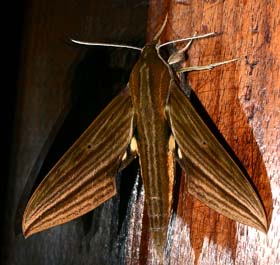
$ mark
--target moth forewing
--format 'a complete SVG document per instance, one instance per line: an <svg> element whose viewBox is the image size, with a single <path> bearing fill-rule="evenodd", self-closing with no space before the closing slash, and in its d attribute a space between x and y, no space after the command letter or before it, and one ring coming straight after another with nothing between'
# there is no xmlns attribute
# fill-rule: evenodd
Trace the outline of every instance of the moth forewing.
<svg viewBox="0 0 280 265"><path fill-rule="evenodd" d="M126 162L127 159L122 161L123 154L125 153L132 137L133 129L133 110L129 94L127 89L114 98L111 102L57 163L37 188L29 201L24 214L22 224L23 232L26 237L43 230L69 221L82 215L98 206L115 195L116 191L115 184L115 177L122 163Z"/></svg>
<svg viewBox="0 0 280 265"><path fill-rule="evenodd" d="M167 111L171 129L178 147L178 160L183 169L187 172L188 178L188 188L189 192L211 208L233 220L249 225L263 231L267 231L267 220L263 205L256 191L244 174L202 120L180 88L173 82L170 88L170 94Z"/></svg>

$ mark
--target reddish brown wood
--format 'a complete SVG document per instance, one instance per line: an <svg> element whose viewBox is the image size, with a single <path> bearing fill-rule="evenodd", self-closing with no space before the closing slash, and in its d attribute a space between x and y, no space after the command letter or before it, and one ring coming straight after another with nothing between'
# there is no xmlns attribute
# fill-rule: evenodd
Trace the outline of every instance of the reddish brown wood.
<svg viewBox="0 0 280 265"><path fill-rule="evenodd" d="M182 174L176 220L174 221L170 256L171 264L278 264L280 260L279 240L280 236L279 224L279 198L280 178L279 171L280 167L279 158L280 114L279 109L280 103L279 70L280 60L278 50L280 25L279 20L280 8L276 1L219 1L151 1L149 10L148 31L148 39L150 41L159 28L167 12L168 16L168 24L164 35L165 41L190 36L196 31L200 34L216 31L224 33L217 37L194 41L189 53L189 58L186 65L204 65L233 58L242 58L236 63L219 67L211 71L195 72L189 74L189 84L217 127L250 175L263 201L270 224L270 228L267 235L245 226L236 223L212 211L187 193L187 176ZM155 260L151 257L144 261L148 264L154 264ZM132 258L129 264L137 264L136 260ZM148 252L142 249L142 253Z"/></svg>

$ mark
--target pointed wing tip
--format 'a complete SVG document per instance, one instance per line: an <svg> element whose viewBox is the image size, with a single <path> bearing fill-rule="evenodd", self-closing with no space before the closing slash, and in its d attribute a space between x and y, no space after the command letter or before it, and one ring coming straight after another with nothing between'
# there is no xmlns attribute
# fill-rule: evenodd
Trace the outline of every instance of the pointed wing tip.
<svg viewBox="0 0 280 265"><path fill-rule="evenodd" d="M261 216L263 217L257 220L259 221L257 226L255 226L258 230L266 234L267 234L269 227L268 228L268 223L266 215L263 215L265 216Z"/></svg>
<svg viewBox="0 0 280 265"><path fill-rule="evenodd" d="M36 230L32 224L33 222L34 224L34 219L32 223L32 221L30 217L32 213L33 212L28 211L28 206L27 206L24 213L22 220L22 232L25 239L29 238L32 235L40 231Z"/></svg>
<svg viewBox="0 0 280 265"><path fill-rule="evenodd" d="M43 230L45 229L39 229L41 230L37 229L32 229L32 227L30 227L24 228L23 226L22 231L23 235L25 239L27 239L31 236L37 233L42 231Z"/></svg>
<svg viewBox="0 0 280 265"><path fill-rule="evenodd" d="M262 200L259 200L258 207L255 208L253 212L251 212L251 217L247 225L254 227L258 230L266 234L267 234L269 227L269 225L265 209L261 201Z"/></svg>
<svg viewBox="0 0 280 265"><path fill-rule="evenodd" d="M35 234L47 229L48 228L42 227L38 227L36 224L36 226L29 222L29 224L27 223L25 219L23 219L22 224L22 232L25 239L26 239Z"/></svg>
<svg viewBox="0 0 280 265"><path fill-rule="evenodd" d="M27 226L26 228L26 225L23 221L22 226L22 232L25 239L26 239L32 235L33 234Z"/></svg>
<svg viewBox="0 0 280 265"><path fill-rule="evenodd" d="M265 234L269 233L268 232L268 227L266 226L264 226L260 229L259 230Z"/></svg>
<svg viewBox="0 0 280 265"><path fill-rule="evenodd" d="M23 235L26 240L28 238L32 235L30 234L26 231L23 230Z"/></svg>
<svg viewBox="0 0 280 265"><path fill-rule="evenodd" d="M256 229L257 230L265 234L267 234L268 230L268 227L266 222L261 222L258 220L257 224L256 222L254 223L243 223L243 224Z"/></svg>
<svg viewBox="0 0 280 265"><path fill-rule="evenodd" d="M27 226L26 218L25 214L24 214L22 222L22 232L25 239L29 238L28 237L32 235L32 233L30 229L31 228Z"/></svg>
<svg viewBox="0 0 280 265"><path fill-rule="evenodd" d="M267 217L263 208L262 208L260 212L256 212L252 214L252 212L251 211L249 216L248 214L247 217L243 219L237 218L231 218L231 217L221 213L219 213L235 221L243 224L250 227L254 228L259 231L265 234L267 234L269 227Z"/></svg>

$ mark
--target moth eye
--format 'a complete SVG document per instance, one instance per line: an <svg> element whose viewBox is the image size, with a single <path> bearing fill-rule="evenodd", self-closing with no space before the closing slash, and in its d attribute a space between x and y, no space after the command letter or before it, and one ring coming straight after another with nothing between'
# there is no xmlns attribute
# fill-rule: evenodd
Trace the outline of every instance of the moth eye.
<svg viewBox="0 0 280 265"><path fill-rule="evenodd" d="M92 145L90 144L88 144L87 148L90 149L91 149Z"/></svg>
<svg viewBox="0 0 280 265"><path fill-rule="evenodd" d="M180 149L179 147L177 151L179 159L182 159L183 158L182 153Z"/></svg>

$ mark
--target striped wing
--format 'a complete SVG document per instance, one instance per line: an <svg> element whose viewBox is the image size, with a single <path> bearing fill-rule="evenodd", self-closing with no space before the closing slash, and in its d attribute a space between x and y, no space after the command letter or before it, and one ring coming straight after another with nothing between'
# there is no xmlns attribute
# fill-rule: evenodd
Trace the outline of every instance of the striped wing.
<svg viewBox="0 0 280 265"><path fill-rule="evenodd" d="M35 191L28 203L25 210L22 223L23 232L26 238L35 233L60 224L67 222L84 214L95 208L116 194L115 179L117 172L122 165L122 158L130 142L133 131L133 110L130 96L127 89L112 100L112 101L57 163L44 179Z"/></svg>
<svg viewBox="0 0 280 265"><path fill-rule="evenodd" d="M179 163L188 174L189 182L188 189L191 194L219 213L229 218L234 220L256 228L262 231L267 231L267 221L264 209L258 195L246 177L237 165L211 132L197 113L188 99L177 85L173 82L170 88L170 96L167 108L167 115L169 118L170 126L176 142L180 150L178 156Z"/></svg>

